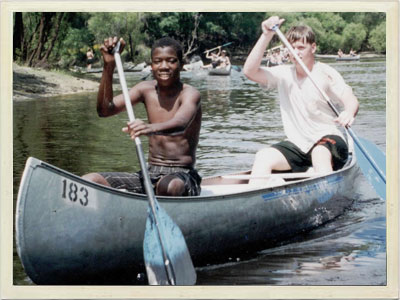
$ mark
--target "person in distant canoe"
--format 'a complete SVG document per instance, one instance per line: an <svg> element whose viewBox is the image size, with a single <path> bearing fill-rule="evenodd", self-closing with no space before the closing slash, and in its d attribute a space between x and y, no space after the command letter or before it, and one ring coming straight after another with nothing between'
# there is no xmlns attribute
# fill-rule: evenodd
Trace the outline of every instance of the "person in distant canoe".
<svg viewBox="0 0 400 300"><path fill-rule="evenodd" d="M344 54L342 50L340 48L337 53L338 57L342 57Z"/></svg>
<svg viewBox="0 0 400 300"><path fill-rule="evenodd" d="M284 130L287 139L257 152L251 174L257 176L269 175L273 170L280 171L305 172L310 166L317 172L323 173L342 168L347 160L348 156L348 147L340 126L351 126L358 111L359 104L350 86L346 84L341 75L329 65L315 61L314 55L317 48L314 34L311 28L307 26L295 26L289 29L286 35L287 39L320 86L330 98L335 105L341 105L343 109L338 118L300 65L290 53L290 58L293 64L277 66L273 68L260 67L263 54L275 33L271 28L276 24L280 25L285 21L274 15L261 23L262 31L261 36L250 53L244 65L243 72L249 79L268 89L277 89L280 104L281 114ZM251 179L250 184L264 185L268 184L267 179Z"/></svg>
<svg viewBox="0 0 400 300"><path fill-rule="evenodd" d="M198 90L187 84L182 83L180 79L180 72L183 66L182 47L178 42L170 38L162 38L154 43L151 52L151 64L154 80L140 82L130 89L129 94L132 105L143 103L147 113L148 123L138 119L133 122L129 122L122 130L130 135L132 139L144 135L149 137L148 170L156 195L177 196L192 196L199 195L201 178L195 169L196 153L199 137L202 115L200 94ZM99 89L97 101L97 111L100 117L108 117L119 113L125 109L123 94L113 97L113 75L116 63L111 52L117 43L117 38L108 38L100 48L104 62L104 67ZM142 174L140 171L136 173L120 172L106 172L85 174L83 178L104 185L137 193L145 193ZM121 53L126 43L121 39Z"/></svg>
<svg viewBox="0 0 400 300"><path fill-rule="evenodd" d="M225 68L231 64L229 57L228 58L227 53L224 49L221 53L221 56L218 58L219 64L217 68Z"/></svg>
<svg viewBox="0 0 400 300"><path fill-rule="evenodd" d="M86 55L87 59L86 62L88 71L89 70L90 70L94 61L94 54L91 48L88 48Z"/></svg>
<svg viewBox="0 0 400 300"><path fill-rule="evenodd" d="M350 53L349 51L349 55L353 57L356 56L356 51L354 51L351 47Z"/></svg>
<svg viewBox="0 0 400 300"><path fill-rule="evenodd" d="M277 48L277 49L273 51L272 60L271 58L271 63L276 64L274 65L279 65L283 63L282 59L281 52L280 48Z"/></svg>
<svg viewBox="0 0 400 300"><path fill-rule="evenodd" d="M211 52L211 54L209 50L206 51L206 58L211 60L211 63L207 65L206 65L202 67L207 69L212 68L216 68L220 63L219 59L221 54L221 46L220 46L216 49L218 49L218 52Z"/></svg>

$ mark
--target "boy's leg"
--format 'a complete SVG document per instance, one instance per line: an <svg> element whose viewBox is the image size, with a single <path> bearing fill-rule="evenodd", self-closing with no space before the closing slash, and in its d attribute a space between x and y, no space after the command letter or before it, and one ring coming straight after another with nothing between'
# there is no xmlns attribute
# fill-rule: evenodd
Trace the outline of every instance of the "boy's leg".
<svg viewBox="0 0 400 300"><path fill-rule="evenodd" d="M333 168L332 167L332 155L329 149L322 145L317 145L312 151L311 155L313 168L316 173L325 173L332 172Z"/></svg>
<svg viewBox="0 0 400 300"><path fill-rule="evenodd" d="M343 167L347 161L348 155L348 147L345 141L341 137L334 135L327 135L322 138L311 151L312 164L316 172L321 172L321 173L334 171L339 169Z"/></svg>
<svg viewBox="0 0 400 300"><path fill-rule="evenodd" d="M185 185L183 180L174 175L164 175L159 181L156 186L156 194L162 196L181 196L184 194L185 190Z"/></svg>
<svg viewBox="0 0 400 300"><path fill-rule="evenodd" d="M108 182L103 176L98 173L90 173L82 176L83 179L93 182L103 185L111 187L109 186L111 186Z"/></svg>
<svg viewBox="0 0 400 300"><path fill-rule="evenodd" d="M290 170L291 168L284 155L280 151L276 149L271 147L272 148L266 148L261 150L257 152L253 165L251 175L254 176L265 176L272 173L272 170L283 171ZM261 186L259 185L265 185L269 183L270 178L254 178L249 181L249 184Z"/></svg>

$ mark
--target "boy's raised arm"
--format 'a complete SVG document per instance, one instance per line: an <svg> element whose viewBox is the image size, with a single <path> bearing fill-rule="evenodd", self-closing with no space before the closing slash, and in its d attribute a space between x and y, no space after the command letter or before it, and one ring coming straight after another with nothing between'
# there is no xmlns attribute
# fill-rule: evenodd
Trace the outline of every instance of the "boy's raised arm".
<svg viewBox="0 0 400 300"><path fill-rule="evenodd" d="M266 49L269 44L275 33L270 29L277 24L281 25L284 21L284 19L280 19L276 16L272 16L266 20L261 24L262 32L263 32L247 58L243 70L244 74L251 80L262 84L266 84L266 76L264 75L264 71L260 68L265 49Z"/></svg>

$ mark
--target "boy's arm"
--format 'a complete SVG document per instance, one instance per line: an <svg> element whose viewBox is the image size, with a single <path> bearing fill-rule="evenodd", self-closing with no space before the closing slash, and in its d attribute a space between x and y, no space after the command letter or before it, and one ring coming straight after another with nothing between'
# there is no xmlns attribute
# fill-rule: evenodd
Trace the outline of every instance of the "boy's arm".
<svg viewBox="0 0 400 300"><path fill-rule="evenodd" d="M328 98L334 99L341 102L344 108L342 112L340 112L338 117L333 120L338 123L342 126L351 126L357 113L359 108L359 104L358 100L354 94L352 89L344 80L341 74L333 68L328 66L329 65L322 64L325 68L328 81L328 87L327 91Z"/></svg>
<svg viewBox="0 0 400 300"><path fill-rule="evenodd" d="M344 109L335 120L337 122L341 125L344 126L350 126L353 124L355 117L358 112L359 107L359 103L356 97L353 93L351 88L349 87L348 87L340 99L344 105Z"/></svg>
<svg viewBox="0 0 400 300"><path fill-rule="evenodd" d="M245 63L243 69L244 74L251 80L261 84L266 84L267 82L264 70L260 67L263 56L265 50L269 44L275 33L275 32L270 29L275 25L279 23L279 27L284 21L284 19L280 19L276 15L266 20L261 24L262 30L263 32L247 58Z"/></svg>
<svg viewBox="0 0 400 300"><path fill-rule="evenodd" d="M159 134L178 135L183 133L189 126L195 117L201 105L201 99L199 91L196 89L191 87L181 95L182 100L181 105L175 114L173 118L165 122L152 124L153 126L153 134Z"/></svg>
<svg viewBox="0 0 400 300"><path fill-rule="evenodd" d="M113 97L113 90L112 81L116 63L112 51L118 41L117 37L111 38L111 37L104 40L104 44L101 46L100 50L102 54L104 63L102 76L97 97L97 112L100 117L106 117L111 116L117 114L125 109L125 104L123 94ZM138 92L138 88L134 87L129 92L132 103L135 103L140 96L140 93ZM125 43L121 37L120 42L121 42L120 53L122 53Z"/></svg>
<svg viewBox="0 0 400 300"><path fill-rule="evenodd" d="M129 129L127 127L123 128L123 131L130 134L132 139L138 136L143 135L159 134L168 135L177 135L182 134L191 123L196 116L199 109L201 105L200 97L200 93L194 88L190 88L181 94L181 105L175 114L171 119L164 122L149 124L137 119L134 123L128 123Z"/></svg>

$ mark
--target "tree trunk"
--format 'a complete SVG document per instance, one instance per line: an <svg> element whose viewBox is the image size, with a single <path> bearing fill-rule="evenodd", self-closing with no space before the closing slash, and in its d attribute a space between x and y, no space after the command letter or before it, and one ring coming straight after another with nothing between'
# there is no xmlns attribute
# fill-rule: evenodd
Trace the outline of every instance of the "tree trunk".
<svg viewBox="0 0 400 300"><path fill-rule="evenodd" d="M129 48L130 52L129 50L130 61L132 61L133 63L134 59L134 48L132 36L133 35L129 34L129 46L130 46Z"/></svg>
<svg viewBox="0 0 400 300"><path fill-rule="evenodd" d="M194 47L194 45L197 39L197 33L200 22L200 15L199 13L195 13L194 16L194 28L192 32L191 39L192 40L188 41L188 48L186 52L185 54L184 52L183 58L185 59L192 53L197 50L198 47Z"/></svg>
<svg viewBox="0 0 400 300"><path fill-rule="evenodd" d="M13 36L13 59L16 60L17 56L17 51L15 50L19 49L20 54L19 55L22 59L22 52L24 40L24 28L23 23L22 12L16 12L15 15L14 33Z"/></svg>
<svg viewBox="0 0 400 300"><path fill-rule="evenodd" d="M44 47L44 45L47 39L48 31L50 28L49 24L51 19L54 14L55 13L48 13L44 12L43 14L42 12L39 28L39 33L38 44L35 51L34 50L28 61L28 65L31 66L41 58Z"/></svg>
<svg viewBox="0 0 400 300"><path fill-rule="evenodd" d="M52 51L57 40L60 28L60 27L64 13L62 12L61 11L58 15L55 26L55 31L52 38L50 42L50 44L45 54L41 60L38 64L41 65L45 64L47 61Z"/></svg>
<svg viewBox="0 0 400 300"><path fill-rule="evenodd" d="M25 62L25 63L29 64L28 61L28 56L30 59L30 57L34 51L34 50L31 49L34 36L36 36L37 33L39 29L40 23L40 22L41 21L37 22L35 29L33 32L30 37L25 37L23 43L23 49L22 53L23 59Z"/></svg>

